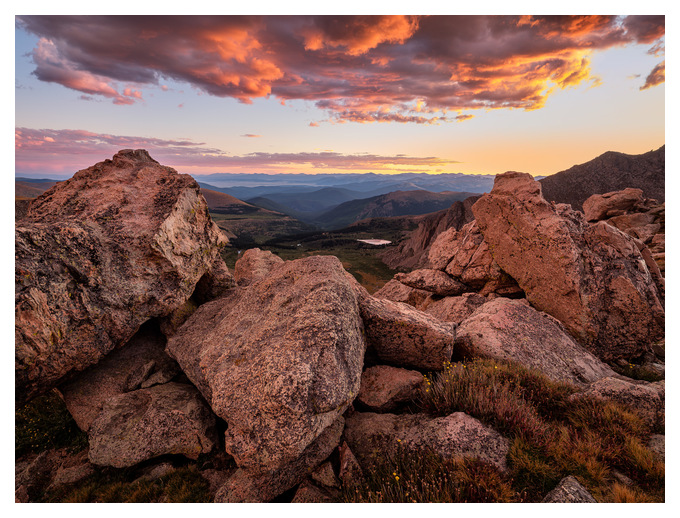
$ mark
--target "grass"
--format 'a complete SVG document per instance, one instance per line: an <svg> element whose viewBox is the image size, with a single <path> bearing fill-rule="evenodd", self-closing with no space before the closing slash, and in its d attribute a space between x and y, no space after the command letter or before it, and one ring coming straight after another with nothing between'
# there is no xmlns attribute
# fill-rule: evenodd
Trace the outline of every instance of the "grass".
<svg viewBox="0 0 680 518"><path fill-rule="evenodd" d="M436 415L447 415L456 411L466 412L511 439L512 443L508 457L513 489L520 500L537 501L565 476L574 475L600 501L614 501L615 484L614 469L632 479L636 486L632 491L637 497L651 501L664 501L665 466L644 444L652 431L632 409L616 403L590 398L568 399L577 390L567 384L553 382L541 374L514 363L489 360L474 360L467 363L447 364L445 370L427 377L428 383L417 403L427 412Z"/></svg>
<svg viewBox="0 0 680 518"><path fill-rule="evenodd" d="M493 466L469 459L443 459L431 454L401 452L384 460L361 487L346 488L343 497L347 502L538 502L566 476L573 475L589 490L596 500L604 502L664 502L665 465L645 445L650 433L649 428L633 410L616 403L590 398L569 399L577 389L567 384L553 382L543 375L515 363L489 360L473 360L465 363L447 364L442 372L425 375L426 384L414 403L416 409L437 416L444 416L459 411L465 412L498 431L512 441L507 458L510 473L503 475ZM624 486L616 478L617 471L631 479L632 486Z"/></svg>
<svg viewBox="0 0 680 518"><path fill-rule="evenodd" d="M104 469L73 486L64 486L45 495L41 502L86 503L156 503L160 502L177 503L189 503L212 502L212 497L209 491L209 484L200 474L194 465L179 468L166 475L155 480L134 480L135 475L133 469L123 470Z"/></svg>
<svg viewBox="0 0 680 518"><path fill-rule="evenodd" d="M64 403L56 390L36 398L24 406L15 411L15 457L18 458L28 453L39 453L48 449L68 447L71 451L79 451L87 446L87 434L80 430L66 408Z"/></svg>

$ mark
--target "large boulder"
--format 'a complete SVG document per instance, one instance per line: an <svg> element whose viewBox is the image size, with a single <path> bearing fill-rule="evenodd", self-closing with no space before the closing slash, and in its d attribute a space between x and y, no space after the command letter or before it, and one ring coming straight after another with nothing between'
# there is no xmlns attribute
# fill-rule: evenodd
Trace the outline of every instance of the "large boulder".
<svg viewBox="0 0 680 518"><path fill-rule="evenodd" d="M491 358L502 360L511 360L531 368L537 369L553 380L582 386L605 377L615 375L613 370L574 341L558 321L545 313L539 312L522 301L503 298L496 298L480 307L459 325L455 347L456 355Z"/></svg>
<svg viewBox="0 0 680 518"><path fill-rule="evenodd" d="M372 470L379 462L397 454L399 451L416 454L430 453L445 459L460 456L478 458L493 465L502 471L507 471L506 457L510 446L509 441L492 429L485 426L478 420L462 412L456 412L444 417L434 418L421 414L382 414L357 412L346 419L345 438L352 451L356 456L363 470Z"/></svg>
<svg viewBox="0 0 680 518"><path fill-rule="evenodd" d="M223 298L202 305L168 342L167 350L179 363L185 373L203 394L217 415L229 423L225 438L227 452L234 457L239 467L247 468L251 474L279 469L298 458L305 448L341 415L358 393L365 349L362 326L355 291L338 259L332 256L314 256L283 263L269 272L266 278L228 292Z"/></svg>
<svg viewBox="0 0 680 518"><path fill-rule="evenodd" d="M610 192L603 194L594 194L583 202L583 210L587 221L597 221L613 217L622 215L628 212L635 212L644 207L643 190L635 188L627 188L623 190Z"/></svg>
<svg viewBox="0 0 680 518"><path fill-rule="evenodd" d="M366 294L358 300L365 329L366 343L369 350L382 363L400 367L433 370L442 370L445 362L450 360L456 335L456 324L443 322L406 304L373 297Z"/></svg>
<svg viewBox="0 0 680 518"><path fill-rule="evenodd" d="M541 196L541 185L528 174L510 172L497 176L492 191L482 196L472 208L478 225L494 259L523 289L529 302L537 309L548 313L561 321L576 340L605 361L643 356L652 343L664 336L664 312L653 278L632 238L603 222L587 224L582 214L565 205L551 205Z"/></svg>
<svg viewBox="0 0 680 518"><path fill-rule="evenodd" d="M297 458L276 469L267 472L259 473L247 468L239 468L216 493L215 502L224 503L268 502L301 482L313 473L318 466L327 459L339 444L345 423L344 418L340 416L325 429L321 431L320 435L303 450Z"/></svg>
<svg viewBox="0 0 680 518"><path fill-rule="evenodd" d="M15 390L17 403L21 403L55 386L68 375L80 371L97 362L110 351L127 342L143 323L153 317L162 317L183 304L201 283L204 292L213 295L229 287L233 281L218 252L227 241L210 218L206 203L195 180L155 161L143 150L123 150L108 160L78 172L69 180L59 183L34 201L25 217L17 223L15 230Z"/></svg>
<svg viewBox="0 0 680 518"><path fill-rule="evenodd" d="M214 415L193 385L172 382L123 394L108 399L99 415L89 428L89 460L95 464L120 468L129 467L152 458L168 454L180 454L195 460L201 453L209 453L217 443Z"/></svg>
<svg viewBox="0 0 680 518"><path fill-rule="evenodd" d="M238 259L234 267L234 277L239 286L246 286L254 282L265 278L272 269L285 261L269 251L264 251L258 248L253 248L245 251L242 256Z"/></svg>
<svg viewBox="0 0 680 518"><path fill-rule="evenodd" d="M154 385L166 383L181 372L176 362L165 353L166 339L152 324L145 324L135 336L124 346L114 351L97 364L78 374L76 378L60 386L59 388L67 408L81 430L86 431L97 417L108 399L141 388L148 388Z"/></svg>

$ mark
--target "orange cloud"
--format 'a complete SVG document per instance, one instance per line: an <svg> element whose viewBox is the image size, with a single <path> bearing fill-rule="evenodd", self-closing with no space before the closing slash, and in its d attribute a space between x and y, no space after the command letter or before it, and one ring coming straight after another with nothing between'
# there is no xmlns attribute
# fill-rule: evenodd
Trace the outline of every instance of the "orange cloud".
<svg viewBox="0 0 680 518"><path fill-rule="evenodd" d="M200 92L250 103L256 98L274 96L283 104L290 100L308 100L327 112L331 122L392 122L434 124L462 119L446 116L447 111L518 108L527 110L540 109L555 91L589 82L594 87L601 81L592 75L589 59L593 52L616 46L638 44L651 45L650 53L664 54L665 16L213 16L209 17L145 16L122 17L20 16L18 26L42 38L33 53L36 77L96 97L108 98L118 105L141 101L143 88L160 87L169 79L190 84ZM643 89L665 81L664 67L654 70Z"/></svg>
<svg viewBox="0 0 680 518"><path fill-rule="evenodd" d="M659 64L654 67L654 68L647 77L644 85L639 90L644 90L652 87L662 83L665 81L665 60Z"/></svg>

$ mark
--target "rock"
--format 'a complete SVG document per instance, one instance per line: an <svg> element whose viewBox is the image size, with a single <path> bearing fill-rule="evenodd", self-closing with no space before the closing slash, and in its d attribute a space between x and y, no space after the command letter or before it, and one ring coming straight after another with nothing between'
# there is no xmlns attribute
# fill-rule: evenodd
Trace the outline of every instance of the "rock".
<svg viewBox="0 0 680 518"><path fill-rule="evenodd" d="M466 223L474 219L470 207L480 196L472 196L462 201L456 201L447 209L425 216L414 231L395 248L386 250L380 257L391 268L402 268L411 269L426 266L428 261L428 251L439 234L449 229L458 230Z"/></svg>
<svg viewBox="0 0 680 518"><path fill-rule="evenodd" d="M342 484L345 488L359 485L364 481L364 477L362 469L352 451L347 443L343 442L339 448L339 457L340 461L339 476Z"/></svg>
<svg viewBox="0 0 680 518"><path fill-rule="evenodd" d="M442 370L445 362L450 360L455 339L455 324L444 323L406 304L376 298L366 294L358 300L364 325L367 346L372 350L381 362L400 367L435 370Z"/></svg>
<svg viewBox="0 0 680 518"><path fill-rule="evenodd" d="M78 374L75 379L59 387L67 408L82 431L88 431L92 423L97 417L108 399L134 390L168 382L181 372L176 362L165 353L166 339L151 322L143 326L137 334L124 346L114 351L97 364Z"/></svg>
<svg viewBox="0 0 680 518"><path fill-rule="evenodd" d="M172 382L123 394L108 399L98 417L92 424L89 431L89 459L93 464L124 468L164 454L180 454L195 460L202 453L209 453L216 444L215 418L195 388L190 385Z"/></svg>
<svg viewBox="0 0 680 518"><path fill-rule="evenodd" d="M338 446L345 422L343 417L339 417L328 427L310 444L304 450L299 457L275 470L258 474L249 469L239 468L223 487L219 489L215 497L215 502L222 503L253 502L268 502L301 482L313 472L316 467L329 457L333 450Z"/></svg>
<svg viewBox="0 0 680 518"><path fill-rule="evenodd" d="M487 302L487 298L476 293L466 293L456 297L450 297L440 298L430 297L421 305L420 309L440 320L459 324L468 317L478 308Z"/></svg>
<svg viewBox="0 0 680 518"><path fill-rule="evenodd" d="M236 469L228 470L221 470L210 468L200 471L200 475L209 483L209 491L213 498L213 500L217 492L227 481L235 473Z"/></svg>
<svg viewBox="0 0 680 518"><path fill-rule="evenodd" d="M15 501L24 503L32 501L39 496L50 483L53 476L61 463L63 458L66 454L65 450L46 450L24 462L17 462L15 465Z"/></svg>
<svg viewBox="0 0 680 518"><path fill-rule="evenodd" d="M66 455L54 474L47 490L49 491L61 486L75 484L94 474L96 470L94 466L89 462L87 450L84 450L73 455Z"/></svg>
<svg viewBox="0 0 680 518"><path fill-rule="evenodd" d="M198 387L216 414L229 423L225 438L227 452L235 458L237 465L254 473L280 469L297 458L348 406L358 393L365 349L357 299L352 285L338 259L332 256L315 256L286 262L273 269L266 278L230 292L222 298L201 306L168 342L167 350L178 362L191 381Z"/></svg>
<svg viewBox="0 0 680 518"><path fill-rule="evenodd" d="M659 457L663 462L665 459L665 435L658 434L654 434L650 436L650 438L647 447Z"/></svg>
<svg viewBox="0 0 680 518"><path fill-rule="evenodd" d="M661 253L665 252L665 233L658 233L653 237L649 246L650 250L654 253Z"/></svg>
<svg viewBox="0 0 680 518"><path fill-rule="evenodd" d="M449 228L438 235L432 244L428 253L428 264L431 268L443 271L459 250L462 244L463 237L459 238L459 229ZM471 223L464 226L468 227Z"/></svg>
<svg viewBox="0 0 680 518"><path fill-rule="evenodd" d="M421 289L432 293L436 295L444 296L459 295L467 290L466 286L452 278L444 272L439 270L427 269L419 269L407 274L403 273L399 273L395 275L395 279L403 284L412 288Z"/></svg>
<svg viewBox="0 0 680 518"><path fill-rule="evenodd" d="M272 269L284 263L283 259L269 251L264 251L257 248L252 248L247 250L240 256L235 265L234 270L234 277L239 286L246 286L256 281L264 279Z"/></svg>
<svg viewBox="0 0 680 518"><path fill-rule="evenodd" d="M377 298L391 300L391 301L405 303L417 308L432 294L427 291L410 287L403 284L395 279L390 279L381 289L377 291L372 295Z"/></svg>
<svg viewBox="0 0 680 518"><path fill-rule="evenodd" d="M551 205L542 198L540 185L529 174L508 172L497 176L492 193L484 194L472 208L495 262L519 284L532 306L557 318L577 341L606 362L620 358L631 359L644 355L651 343L664 336L664 312L651 275L632 238L603 222L590 225L585 223L582 214L565 205Z"/></svg>
<svg viewBox="0 0 680 518"><path fill-rule="evenodd" d="M521 301L497 298L480 307L458 327L455 349L457 354L469 357L482 357L514 361L524 366L538 370L554 381L567 382L578 386L582 386L605 377L615 375L613 370L574 341L558 321L545 313L539 312Z"/></svg>
<svg viewBox="0 0 680 518"><path fill-rule="evenodd" d="M307 480L306 480L298 488L292 501L292 503L331 503L335 500L332 495L327 489L323 489L319 487ZM337 497L340 493L336 491Z"/></svg>
<svg viewBox="0 0 680 518"><path fill-rule="evenodd" d="M141 470L141 475L136 478L134 482L151 481L159 479L172 473L175 469L172 463L168 462L161 462L161 463L149 466L147 466Z"/></svg>
<svg viewBox="0 0 680 518"><path fill-rule="evenodd" d="M204 291L215 293L225 289L232 280L218 252L227 241L210 218L206 203L195 180L155 161L143 150L122 150L110 159L78 172L69 180L57 184L34 201L27 215L15 226L15 382L16 402L21 403L56 386L67 376L96 363L110 351L127 342L143 323L151 318L167 315L186 302L203 279L222 279L223 284L211 288L204 282Z"/></svg>
<svg viewBox="0 0 680 518"><path fill-rule="evenodd" d="M159 318L161 332L167 337L173 336L181 326L193 313L197 309L198 305L191 297L181 306L176 309L168 315L160 319Z"/></svg>
<svg viewBox="0 0 680 518"><path fill-rule="evenodd" d="M592 496L576 479L576 478L570 475L570 476L563 478L557 486L545 496L541 503L596 503L596 500Z"/></svg>
<svg viewBox="0 0 680 518"><path fill-rule="evenodd" d="M624 404L634 411L652 428L659 422L664 411L665 393L663 382L657 383L649 383L641 381L634 382L612 377L606 377L590 384L587 389L583 392L572 395L571 398L577 399L586 396L607 400L612 400Z"/></svg>
<svg viewBox="0 0 680 518"><path fill-rule="evenodd" d="M332 466L330 462L325 462L318 467L311 475L311 479L319 485L323 487L334 488L340 488L340 482L336 476L333 470Z"/></svg>
<svg viewBox="0 0 680 518"><path fill-rule="evenodd" d="M377 412L388 412L394 410L400 405L411 400L423 383L424 379L420 372L382 365L367 368L362 375L361 386L357 399L362 404L372 411Z"/></svg>
<svg viewBox="0 0 680 518"><path fill-rule="evenodd" d="M386 459L396 454L399 448L404 452L417 453L430 452L445 459L455 456L464 456L478 458L493 465L503 472L507 472L506 457L510 445L509 441L496 432L470 416L461 412L453 413L445 417L434 418L421 414L405 414L401 415L366 413L357 412L346 420L345 438L364 470L372 470L378 461Z"/></svg>
<svg viewBox="0 0 680 518"><path fill-rule="evenodd" d="M615 191L602 194L595 194L591 196L583 202L583 209L586 220L590 222L603 220L615 216L619 216L628 212L634 212L638 209L644 206L643 190L634 188L627 188L620 191Z"/></svg>
<svg viewBox="0 0 680 518"><path fill-rule="evenodd" d="M29 210L31 205L34 200L30 198L28 199L23 199L15 198L15 222L16 222L24 218L27 214Z"/></svg>

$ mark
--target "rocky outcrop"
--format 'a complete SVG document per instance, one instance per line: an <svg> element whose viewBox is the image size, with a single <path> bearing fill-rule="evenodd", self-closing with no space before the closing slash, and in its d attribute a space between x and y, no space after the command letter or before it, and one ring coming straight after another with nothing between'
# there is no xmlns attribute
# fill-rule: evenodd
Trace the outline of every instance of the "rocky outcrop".
<svg viewBox="0 0 680 518"><path fill-rule="evenodd" d="M249 469L240 468L229 478L224 486L219 489L215 497L215 502L222 503L257 502L267 502L303 481L307 477L325 460L330 456L332 452L339 444L345 422L342 417L338 417L335 421L320 433L304 450L296 459L281 466L280 468L262 473L256 473Z"/></svg>
<svg viewBox="0 0 680 518"><path fill-rule="evenodd" d="M89 460L95 464L120 468L132 466L143 461L165 454L180 454L195 460L201 453L209 453L216 443L215 417L197 390L191 385L172 382L115 396L106 401L99 415L89 428Z"/></svg>
<svg viewBox="0 0 680 518"><path fill-rule="evenodd" d="M398 406L408 401L412 400L424 382L423 376L420 372L388 366L379 365L368 368L362 375L360 390L356 401L375 412L387 412L395 410Z"/></svg>
<svg viewBox="0 0 680 518"><path fill-rule="evenodd" d="M79 374L75 379L59 387L67 408L81 430L86 431L97 417L108 399L141 388L148 388L154 385L166 383L181 372L177 363L164 352L166 340L152 324L145 324L135 336L126 344L105 357L102 361Z"/></svg>
<svg viewBox="0 0 680 518"><path fill-rule="evenodd" d="M245 251L235 264L234 271L234 277L239 286L246 286L252 283L265 278L272 269L284 262L281 258L268 251L264 251L257 248L253 248Z"/></svg>
<svg viewBox="0 0 680 518"><path fill-rule="evenodd" d="M575 209L580 210L585 200L594 194L600 194L628 188L640 188L646 197L665 201L665 145L659 149L638 155L630 155L610 151L586 163L574 166L569 169L546 177L540 180L545 200L569 204Z"/></svg>
<svg viewBox="0 0 680 518"><path fill-rule="evenodd" d="M255 282L246 287L233 289L222 298L202 305L168 342L167 350L178 362L191 381L198 387L216 414L229 423L225 438L227 452L236 459L237 464L253 473L277 470L296 460L309 445L344 412L359 391L365 346L356 294L338 259L331 256L315 256L284 263L270 271L266 278Z"/></svg>
<svg viewBox="0 0 680 518"><path fill-rule="evenodd" d="M615 191L603 194L595 194L583 202L583 211L587 222L592 222L623 215L630 212L638 212L645 206L642 189L627 188L620 191Z"/></svg>
<svg viewBox="0 0 680 518"><path fill-rule="evenodd" d="M494 259L476 221L472 221L456 232L448 231L440 235L432 246L429 253L429 260L432 267L443 270L452 277L475 291L479 291L484 296L494 292L505 296L520 294L521 290L513 279L502 270Z"/></svg>
<svg viewBox="0 0 680 518"><path fill-rule="evenodd" d="M456 201L448 209L434 213L424 218L413 232L395 248L387 250L380 256L384 263L395 269L400 268L411 269L424 266L427 262L429 248L439 234L450 228L459 229L474 218L470 208L480 196L472 196L462 201Z"/></svg>
<svg viewBox="0 0 680 518"><path fill-rule="evenodd" d="M569 383L583 387L589 383L615 374L612 369L576 343L557 320L547 314L537 311L522 301L497 298L481 306L459 325L455 347L456 355L511 360L527 367L537 369L552 380Z"/></svg>
<svg viewBox="0 0 680 518"><path fill-rule="evenodd" d="M59 183L34 201L25 217L16 224L15 233L15 390L17 402L23 402L55 386L67 376L98 362L107 353L127 342L146 320L168 314L188 300L205 275L222 284L206 291L216 294L234 283L218 253L225 241L218 227L212 222L197 183L189 176L160 165L143 150L123 150L108 160L78 172L69 180Z"/></svg>
<svg viewBox="0 0 680 518"><path fill-rule="evenodd" d="M542 503L596 503L596 501L588 491L573 476L569 476L562 479L558 485L553 490L548 493L542 501Z"/></svg>
<svg viewBox="0 0 680 518"><path fill-rule="evenodd" d="M527 174L510 172L497 176L492 193L485 194L473 207L477 222L494 259L502 269L518 282L532 306L557 318L579 342L605 361L641 357L664 332L664 312L652 277L639 251L631 238L603 222L587 225L582 214L564 205L552 206L542 197L540 184Z"/></svg>
<svg viewBox="0 0 680 518"><path fill-rule="evenodd" d="M443 369L444 362L450 360L455 339L455 324L442 322L406 304L371 297L367 294L360 298L359 304L365 329L366 344L371 353L375 353L380 362L400 367L435 370Z"/></svg>
<svg viewBox="0 0 680 518"><path fill-rule="evenodd" d="M420 414L405 414L401 415L389 414L361 413L357 412L346 420L345 437L347 442L356 456L363 470L372 469L380 461L396 455L398 451L416 453L431 453L446 459L456 456L462 456L478 458L493 465L502 471L507 471L506 458L510 445L509 441L477 420L461 412L457 412L444 417L433 418Z"/></svg>

